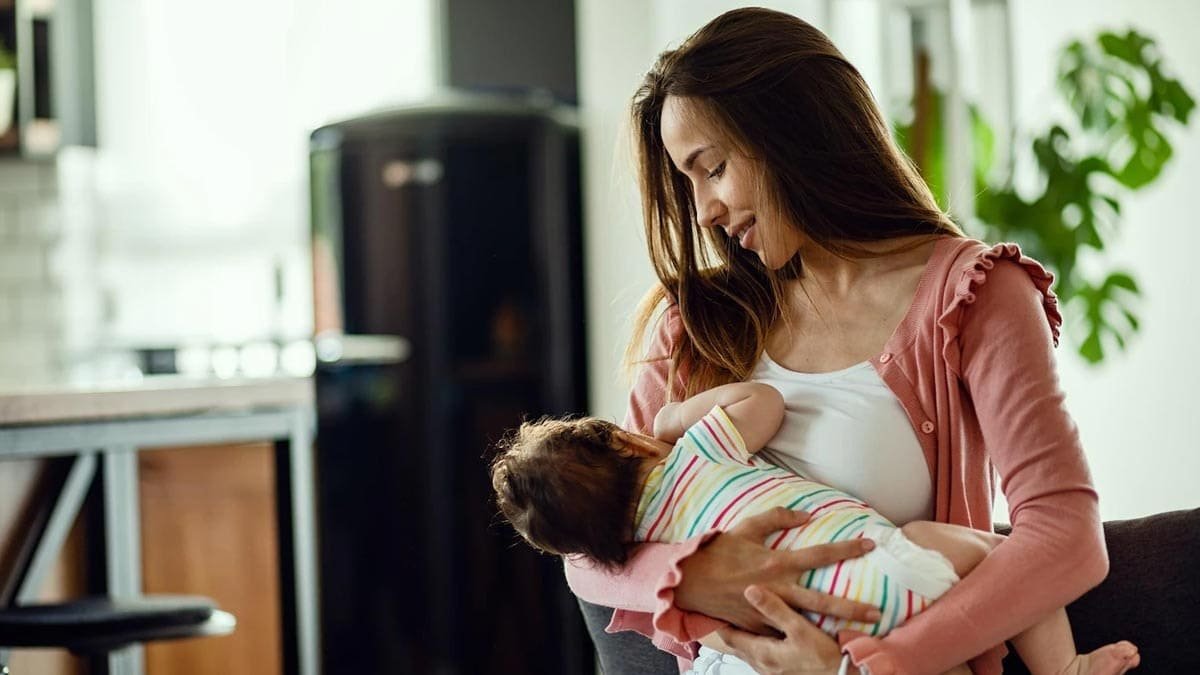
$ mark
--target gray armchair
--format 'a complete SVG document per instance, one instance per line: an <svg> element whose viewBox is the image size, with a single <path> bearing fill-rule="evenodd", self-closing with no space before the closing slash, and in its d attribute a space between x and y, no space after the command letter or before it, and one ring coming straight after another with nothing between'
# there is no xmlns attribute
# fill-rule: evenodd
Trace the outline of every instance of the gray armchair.
<svg viewBox="0 0 1200 675"><path fill-rule="evenodd" d="M1110 562L1109 576L1098 586L1067 607L1078 651L1086 652L1119 640L1128 640L1140 647L1141 665L1135 672L1149 674L1200 673L1200 566L1200 509L1158 514L1137 519L1105 522L1104 527ZM1011 650L1003 665L1005 674L1027 675L1028 671Z"/></svg>

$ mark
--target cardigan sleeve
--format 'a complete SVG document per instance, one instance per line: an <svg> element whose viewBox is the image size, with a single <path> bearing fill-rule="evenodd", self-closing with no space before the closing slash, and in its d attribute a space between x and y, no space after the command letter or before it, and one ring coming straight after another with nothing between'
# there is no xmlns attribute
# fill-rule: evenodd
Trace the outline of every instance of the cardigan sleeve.
<svg viewBox="0 0 1200 675"><path fill-rule="evenodd" d="M564 565L569 586L577 596L589 602L616 608L608 631L634 630L651 638L655 645L678 656L694 659L694 652L687 644L726 624L706 616L682 611L674 606L674 590L683 575L678 565L716 534L710 532L677 544L654 543L638 545L624 568L614 574L589 564L586 559L568 559ZM647 434L652 429L654 417L667 401L670 357L674 347L683 336L683 326L677 307L670 305L660 320L631 393L624 425L626 429ZM677 399L683 389L681 376L677 376L674 385Z"/></svg>
<svg viewBox="0 0 1200 675"><path fill-rule="evenodd" d="M654 418L667 401L669 393L673 393L672 400L681 400L684 389L682 376L678 374L674 383L669 382L670 360L676 344L684 338L684 328L678 308L673 303L667 309L659 321L631 391L623 427L628 430L648 434L652 432ZM674 391L668 393L668 385L673 385Z"/></svg>
<svg viewBox="0 0 1200 675"><path fill-rule="evenodd" d="M866 665L873 675L896 673L939 673L995 647L1096 586L1107 574L1107 558L1098 511L1098 505L1076 426L1067 412L1057 377L1053 349L1060 320L1049 284L1049 275L1012 245L985 251L965 273L957 295L944 318L957 343L961 379L967 391L982 439L1010 506L1012 534L945 596L884 638L856 638L845 645L857 665Z"/></svg>

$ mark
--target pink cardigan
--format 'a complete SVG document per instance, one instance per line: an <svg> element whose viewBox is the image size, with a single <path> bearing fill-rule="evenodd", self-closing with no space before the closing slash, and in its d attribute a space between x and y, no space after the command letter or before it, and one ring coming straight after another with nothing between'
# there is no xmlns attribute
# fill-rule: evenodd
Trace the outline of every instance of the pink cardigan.
<svg viewBox="0 0 1200 675"><path fill-rule="evenodd" d="M869 360L904 407L924 450L935 494L935 520L991 531L994 468L1010 507L1012 535L960 583L928 609L883 638L856 636L843 640L843 649L874 675L940 673L969 660L976 674L1000 673L1005 641L1098 584L1107 575L1107 558L1094 491L1075 424L1067 413L1057 379L1053 352L1061 321L1048 272L1010 243L989 247L975 240L948 237L937 242L907 313L882 352ZM587 601L617 608L608 631L635 630L651 637L656 645L686 659L694 655L694 640L722 624L706 616L684 612L673 606L674 589L681 576L679 563L715 534L710 532L680 544L642 544L621 574L610 574L576 563L565 566L571 589ZM647 430L665 399L667 360L654 360L642 369L632 393L626 427ZM671 345L684 336L677 308L671 307L660 325L649 357L668 355Z"/></svg>

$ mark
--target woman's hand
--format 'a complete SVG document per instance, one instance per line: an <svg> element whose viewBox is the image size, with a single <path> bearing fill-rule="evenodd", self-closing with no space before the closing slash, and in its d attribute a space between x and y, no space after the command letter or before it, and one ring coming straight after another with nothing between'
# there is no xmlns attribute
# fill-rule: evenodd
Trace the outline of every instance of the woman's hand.
<svg viewBox="0 0 1200 675"><path fill-rule="evenodd" d="M786 604L778 595L758 586L751 586L744 591L747 601L763 615L768 625L783 637L768 637L731 627L720 629L717 633L728 652L747 662L761 675L832 675L837 673L842 660L840 650L834 641Z"/></svg>
<svg viewBox="0 0 1200 675"><path fill-rule="evenodd" d="M718 535L706 545L681 562L682 580L675 590L675 604L682 609L719 618L745 630L762 634L769 634L769 624L759 609L746 600L745 591L752 585L766 589L793 607L831 616L870 623L879 620L879 611L873 606L813 591L799 584L800 577L806 571L863 555L874 547L873 541L859 539L810 547L793 551L774 551L763 543L772 532L800 526L808 520L808 514L778 508L750 518L730 530ZM832 640L809 625L826 643L836 649Z"/></svg>

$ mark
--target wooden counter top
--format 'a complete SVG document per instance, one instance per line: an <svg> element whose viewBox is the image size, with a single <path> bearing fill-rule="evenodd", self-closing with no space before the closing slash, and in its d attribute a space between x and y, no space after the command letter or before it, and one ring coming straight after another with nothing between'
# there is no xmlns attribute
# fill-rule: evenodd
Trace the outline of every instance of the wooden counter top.
<svg viewBox="0 0 1200 675"><path fill-rule="evenodd" d="M307 377L282 377L235 379L204 379L179 376L147 376L139 380L118 382L56 382L17 384L0 382L0 426L46 424L104 419L136 418L311 404L314 396L312 379Z"/></svg>

